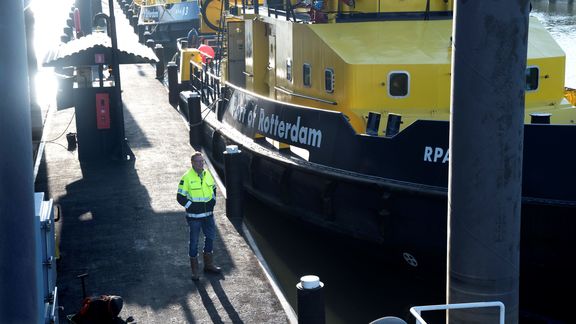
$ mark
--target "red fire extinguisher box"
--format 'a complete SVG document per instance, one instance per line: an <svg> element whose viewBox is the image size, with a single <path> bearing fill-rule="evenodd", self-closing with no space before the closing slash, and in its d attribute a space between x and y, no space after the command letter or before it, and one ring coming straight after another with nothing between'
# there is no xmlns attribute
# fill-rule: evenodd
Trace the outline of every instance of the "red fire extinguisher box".
<svg viewBox="0 0 576 324"><path fill-rule="evenodd" d="M109 159L120 156L123 142L122 135L121 111L118 103L114 99L114 87L86 87L86 88L74 88L74 97L76 113L77 141L78 141L78 156L81 161L92 161L96 160Z"/></svg>

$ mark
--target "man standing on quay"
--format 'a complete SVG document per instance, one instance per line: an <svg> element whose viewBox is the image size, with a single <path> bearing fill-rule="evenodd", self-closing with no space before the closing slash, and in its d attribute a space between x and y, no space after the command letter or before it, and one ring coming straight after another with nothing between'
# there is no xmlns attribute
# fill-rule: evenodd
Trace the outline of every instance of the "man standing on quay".
<svg viewBox="0 0 576 324"><path fill-rule="evenodd" d="M208 170L204 170L204 159L202 153L197 151L191 155L192 168L187 171L182 177L179 183L177 195L177 200L186 210L186 218L189 228L190 235L189 248L189 253L192 275L192 280L199 280L198 261L197 257L198 251L198 244L201 228L205 237L203 254L204 260L204 271L216 273L220 273L221 269L213 264L213 244L216 232L216 226L213 213L216 200L216 188L214 179Z"/></svg>

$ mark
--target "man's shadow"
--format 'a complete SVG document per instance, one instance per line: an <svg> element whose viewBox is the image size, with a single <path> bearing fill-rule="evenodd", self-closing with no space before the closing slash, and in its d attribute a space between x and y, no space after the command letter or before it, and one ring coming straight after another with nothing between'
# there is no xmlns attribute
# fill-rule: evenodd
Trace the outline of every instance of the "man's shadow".
<svg viewBox="0 0 576 324"><path fill-rule="evenodd" d="M220 280L226 280L223 274L217 274L205 273L202 279L198 281L194 281L203 304L209 315L213 323L225 323L220 316L206 289L206 285L210 283L218 299L232 322L237 324L244 323L233 306L221 284Z"/></svg>

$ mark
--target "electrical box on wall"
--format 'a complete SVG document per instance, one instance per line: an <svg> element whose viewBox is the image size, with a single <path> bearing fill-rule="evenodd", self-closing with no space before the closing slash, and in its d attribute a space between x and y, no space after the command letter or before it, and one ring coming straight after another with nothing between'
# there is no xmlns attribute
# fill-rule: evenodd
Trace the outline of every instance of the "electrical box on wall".
<svg viewBox="0 0 576 324"><path fill-rule="evenodd" d="M97 129L110 129L110 99L108 93L96 93L96 109Z"/></svg>

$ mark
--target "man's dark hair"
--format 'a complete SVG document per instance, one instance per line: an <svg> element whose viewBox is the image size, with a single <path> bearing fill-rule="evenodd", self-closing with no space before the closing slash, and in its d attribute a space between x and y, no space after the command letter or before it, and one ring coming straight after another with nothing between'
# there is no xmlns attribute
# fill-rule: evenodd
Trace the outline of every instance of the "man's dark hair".
<svg viewBox="0 0 576 324"><path fill-rule="evenodd" d="M203 157L203 154L199 151L194 152L191 156L191 160L193 160L195 156L196 157Z"/></svg>

